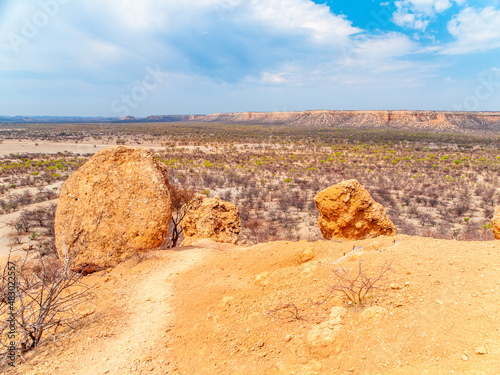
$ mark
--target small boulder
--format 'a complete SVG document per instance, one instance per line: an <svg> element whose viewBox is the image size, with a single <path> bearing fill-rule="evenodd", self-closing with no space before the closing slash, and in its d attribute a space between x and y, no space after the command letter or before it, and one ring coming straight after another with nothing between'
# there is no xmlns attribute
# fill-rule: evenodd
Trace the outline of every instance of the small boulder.
<svg viewBox="0 0 500 375"><path fill-rule="evenodd" d="M325 239L359 239L375 237L382 235L396 235L396 229L391 220L386 216L385 211L382 205L374 201L370 195L361 185L357 180L353 179L345 181L321 191L315 198L315 203L320 213L318 223L320 229Z"/></svg>
<svg viewBox="0 0 500 375"><path fill-rule="evenodd" d="M500 240L500 206L495 207L494 216L491 222L492 226L492 230L495 238L496 240Z"/></svg>
<svg viewBox="0 0 500 375"><path fill-rule="evenodd" d="M210 239L216 242L236 244L241 227L239 213L237 208L234 204L223 201L217 196L211 198L201 195L197 195L191 202L187 214L182 220L180 224L183 229L184 239L181 246L188 246L196 243L201 239Z"/></svg>
<svg viewBox="0 0 500 375"><path fill-rule="evenodd" d="M296 254L297 259L300 264L305 263L315 258L315 252L313 248L309 247L305 249Z"/></svg>
<svg viewBox="0 0 500 375"><path fill-rule="evenodd" d="M55 222L56 247L59 257L64 260L66 249L70 257L79 252L73 264L73 269L104 268L112 266L134 254L158 247L162 242L168 230L168 224L171 217L170 200L166 167L155 160L154 156L149 150L120 146L106 149L92 156L89 161L72 174L63 185L57 208Z"/></svg>
<svg viewBox="0 0 500 375"><path fill-rule="evenodd" d="M344 319L348 312L346 308L335 306L331 310L330 315L328 320L315 326L313 326L307 335L307 341L310 346L315 347L325 347L330 345L334 343L337 338L344 323Z"/></svg>

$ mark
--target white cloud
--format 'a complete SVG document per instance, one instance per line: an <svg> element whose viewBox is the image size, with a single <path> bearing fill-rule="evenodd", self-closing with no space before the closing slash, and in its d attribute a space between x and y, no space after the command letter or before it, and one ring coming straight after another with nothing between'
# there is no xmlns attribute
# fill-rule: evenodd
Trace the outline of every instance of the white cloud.
<svg viewBox="0 0 500 375"><path fill-rule="evenodd" d="M341 16L332 14L329 7L325 5L319 5L307 0L289 0L275 1L253 0L249 3L244 19L247 21L251 20L261 22L279 30L310 35L314 41L319 42L333 43L345 40L351 35L360 32L361 30L352 26L350 21Z"/></svg>
<svg viewBox="0 0 500 375"><path fill-rule="evenodd" d="M407 36L395 33L391 33L386 35L370 38L360 43L357 47L356 53L365 58L363 59L372 61L375 59L387 59L395 57L406 56L410 54L415 50L416 46Z"/></svg>
<svg viewBox="0 0 500 375"><path fill-rule="evenodd" d="M351 22L342 17L331 13L328 6L315 3L309 0L281 0L277 1L261 0L192 0L188 1L170 0L101 0L98 4L93 0L84 0L87 8L95 11L97 7L111 15L111 22L120 24L135 30L171 31L187 25L191 27L199 21L203 23L207 22L207 15L211 13L217 14L215 21L230 22L236 20L253 23L258 22L266 26L272 26L276 30L287 31L294 30L298 33L308 34L317 41L338 40L361 30L351 26Z"/></svg>
<svg viewBox="0 0 500 375"><path fill-rule="evenodd" d="M490 6L483 9L479 9L468 7L464 9L448 23L448 31L454 36L456 40L447 46L441 53L451 55L485 51L495 49L500 47L500 10L497 10Z"/></svg>
<svg viewBox="0 0 500 375"><path fill-rule="evenodd" d="M70 1L15 54L6 37L8 31L22 33L23 17L31 18L40 9L39 0L22 2L11 0L0 28L0 83L5 92L16 92L18 96L2 95L5 108L28 108L31 104L45 113L57 114L60 107L67 113L73 111L106 114L113 100L129 92L137 81L143 79L147 66L158 66L169 75L168 82L137 108L136 114L195 112L234 110L265 109L279 101L285 106L289 97L294 96L295 108L327 106L338 100L349 106L345 93L351 90L350 97L362 108L378 100L384 105L384 97L376 93L387 93L386 97L403 102L403 95L395 94L393 87L405 95L408 83L425 86L427 82L434 82L432 74L441 67L427 58L435 55L435 49L425 49L409 37L401 34L377 30L375 34L355 27L347 18L332 13L329 7L307 0L88 0ZM400 14L402 23L418 29L425 29L432 16L451 4L451 0L400 1L409 11ZM457 22L456 29L462 30L464 22ZM463 39L457 31L457 41Z"/></svg>
<svg viewBox="0 0 500 375"><path fill-rule="evenodd" d="M422 31L425 31L430 21L435 15L443 12L452 6L452 1L449 0L401 0L395 2L397 9L393 16L393 21L396 25ZM462 4L465 0L452 0L458 4Z"/></svg>

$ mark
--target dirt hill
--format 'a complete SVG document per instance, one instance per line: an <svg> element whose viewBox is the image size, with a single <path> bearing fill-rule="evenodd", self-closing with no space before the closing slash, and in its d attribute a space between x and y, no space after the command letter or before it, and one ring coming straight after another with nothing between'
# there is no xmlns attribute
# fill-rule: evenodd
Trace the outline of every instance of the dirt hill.
<svg viewBox="0 0 500 375"><path fill-rule="evenodd" d="M399 235L359 241L276 242L247 247L217 244L199 248L188 247L152 253L145 259L133 258L112 269L88 276L87 282L96 285L97 301L82 311L88 315L83 326L53 342L49 342L27 356L27 363L5 374L92 374L344 374L500 374L500 242L457 242ZM352 272L359 268L360 260L364 275L373 280L384 265L392 268L364 300L364 306L351 305L338 293L329 293L339 284L331 270L341 267ZM346 311L333 319L331 311Z"/></svg>

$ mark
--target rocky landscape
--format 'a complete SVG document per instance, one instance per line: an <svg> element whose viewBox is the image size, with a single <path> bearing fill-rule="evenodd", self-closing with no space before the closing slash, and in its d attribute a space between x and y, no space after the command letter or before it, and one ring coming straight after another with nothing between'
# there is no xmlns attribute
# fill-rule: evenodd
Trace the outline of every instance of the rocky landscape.
<svg viewBox="0 0 500 375"><path fill-rule="evenodd" d="M52 319L72 313L78 315L78 325L47 329L46 336L34 349L21 351L15 367L3 364L4 374L383 374L496 374L500 369L500 267L498 241L462 242L399 235L383 209L356 180L344 181L319 192L315 199L319 212L318 226L326 239L315 241L279 241L250 246L235 246L240 228L239 212L235 206L216 197L195 196L184 218L186 228L185 245L176 251L153 250L161 241L155 233L164 233L163 223L169 221L172 214L169 203L173 193L164 166L158 163L149 151L120 146L98 152L64 183L56 216L56 243L60 261L82 273L82 266L95 265L85 271L84 283L71 283L61 296L70 297L91 287L95 297L91 300L70 300L71 308L56 312ZM22 287L30 285L32 295L37 295L36 279L38 268L27 285L21 270L19 282ZM45 277L47 261L41 255L32 259L34 265L40 262ZM499 209L491 222L493 233L499 233ZM9 260L21 265L19 258L14 254Z"/></svg>

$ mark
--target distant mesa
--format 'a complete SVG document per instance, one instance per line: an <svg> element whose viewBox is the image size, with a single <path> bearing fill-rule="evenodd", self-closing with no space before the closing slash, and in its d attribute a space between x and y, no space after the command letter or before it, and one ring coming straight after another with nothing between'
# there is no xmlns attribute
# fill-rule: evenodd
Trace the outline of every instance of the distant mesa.
<svg viewBox="0 0 500 375"><path fill-rule="evenodd" d="M318 223L320 229L325 239L359 239L375 237L382 235L386 235L391 236L396 234L396 228L390 219L386 216L385 211L382 205L374 201L370 195L357 180L351 179L332 186L318 193L315 199L315 203L320 213Z"/></svg>
<svg viewBox="0 0 500 375"><path fill-rule="evenodd" d="M317 110L315 111L289 112L253 112L231 113L218 113L197 118L196 121L203 121L233 123L288 125L302 127L330 127L334 128L387 129L416 130L458 132L500 132L500 112L464 112L442 111L341 111Z"/></svg>
<svg viewBox="0 0 500 375"><path fill-rule="evenodd" d="M124 116L120 118L120 121L138 121L138 119L136 117L132 116Z"/></svg>
<svg viewBox="0 0 500 375"><path fill-rule="evenodd" d="M95 269L114 266L119 262L135 254L156 248L161 244L168 230L168 224L171 218L170 197L166 166L156 161L153 153L146 149L139 149L122 146L115 146L99 152L69 177L63 185L56 213L55 224L56 246L59 257L64 260L66 251L70 257L76 256L74 268L78 270Z"/></svg>
<svg viewBox="0 0 500 375"><path fill-rule="evenodd" d="M152 116L148 116L145 120L151 122L185 122L199 119L205 117L204 115L156 115Z"/></svg>
<svg viewBox="0 0 500 375"><path fill-rule="evenodd" d="M208 115L154 115L143 118L138 118L131 116L109 118L99 117L56 117L44 116L40 117L18 116L14 117L0 116L0 122L25 123L69 122L86 123L97 122L162 122L166 123L185 122L209 122L232 124L282 125L299 127L362 129L384 129L463 133L500 133L500 112L416 111L401 110L357 111L311 110L313 111L281 112L251 112L229 113L216 113Z"/></svg>
<svg viewBox="0 0 500 375"><path fill-rule="evenodd" d="M236 244L241 227L241 224L238 209L234 204L221 200L218 196L210 198L202 195L198 195L191 201L188 212L181 222L181 226L184 227L183 233L184 239L182 246L194 245L200 240L205 239L209 239L216 242Z"/></svg>
<svg viewBox="0 0 500 375"><path fill-rule="evenodd" d="M283 125L297 127L342 128L375 129L390 129L466 133L477 133L500 132L500 112L465 112L443 111L347 111L316 110L312 111L288 112L251 112L229 113L216 113L208 115L160 115L147 117L144 121L149 122L208 122L236 124Z"/></svg>

